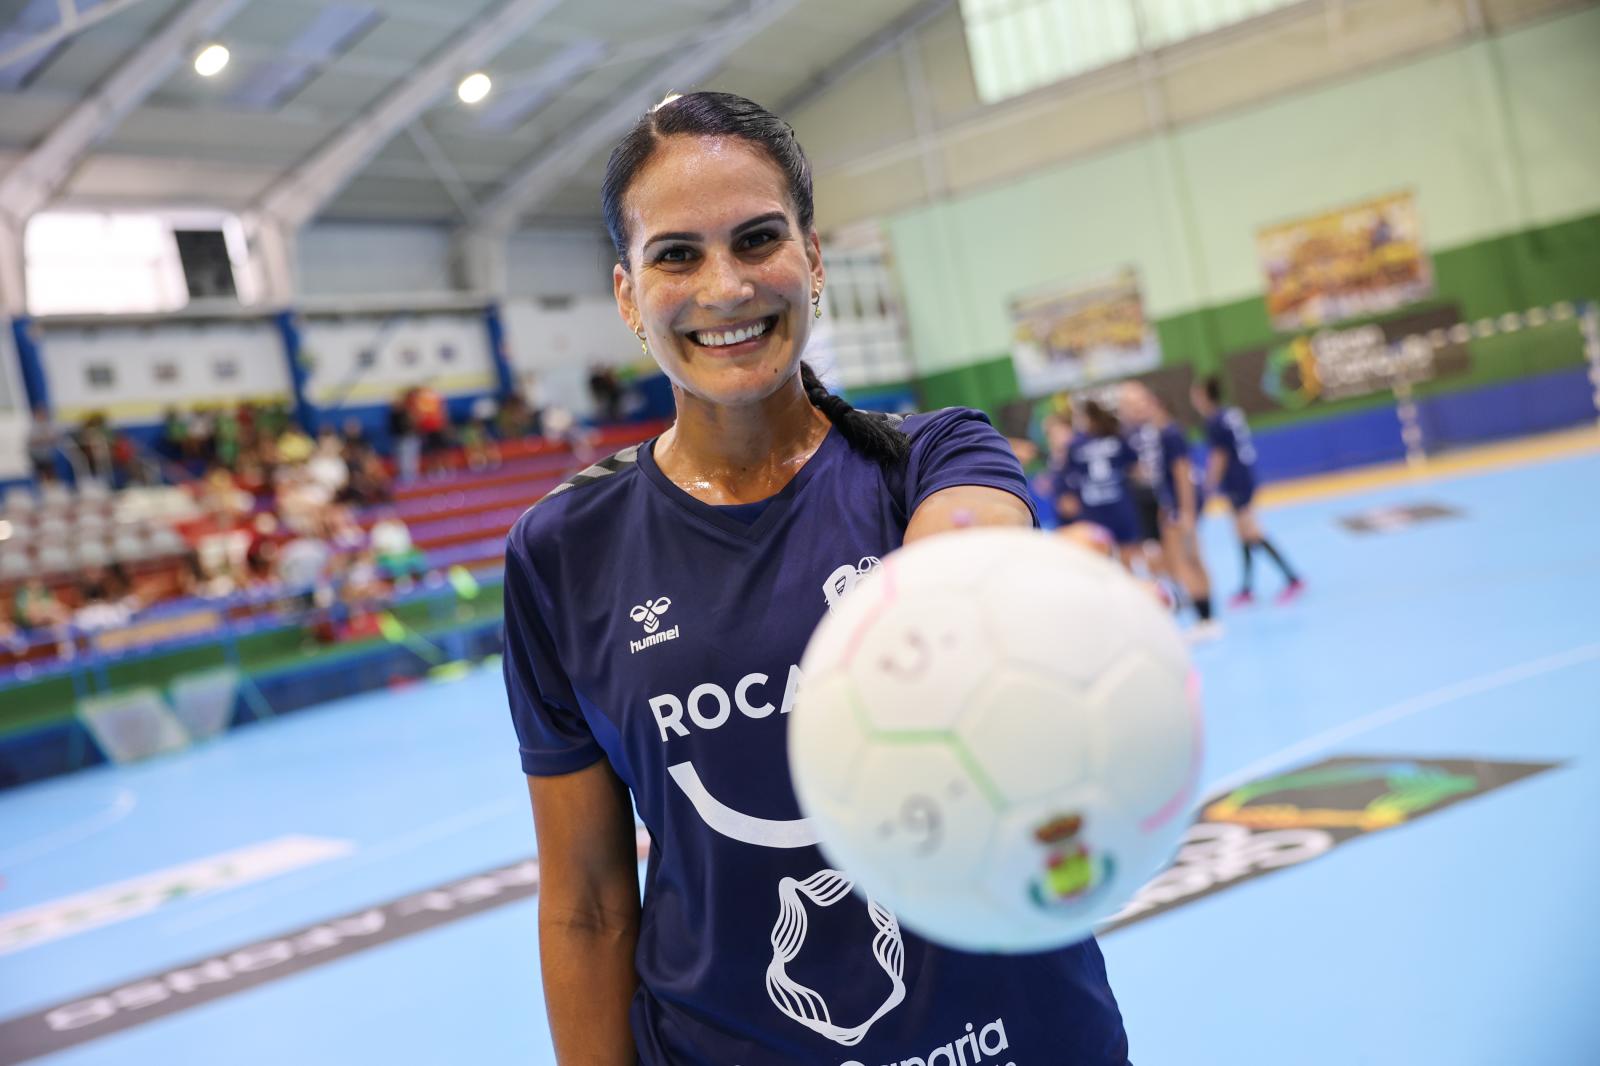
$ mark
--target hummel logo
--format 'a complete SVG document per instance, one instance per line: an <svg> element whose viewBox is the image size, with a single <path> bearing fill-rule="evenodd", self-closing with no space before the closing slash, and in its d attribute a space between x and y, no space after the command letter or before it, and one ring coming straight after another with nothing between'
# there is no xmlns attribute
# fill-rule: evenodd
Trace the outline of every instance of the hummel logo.
<svg viewBox="0 0 1600 1066"><path fill-rule="evenodd" d="M646 633L651 634L657 631L660 624L659 617L666 612L671 605L670 599L666 597L661 597L653 601L647 601L643 604L633 607L630 613L631 619L642 624Z"/></svg>
<svg viewBox="0 0 1600 1066"><path fill-rule="evenodd" d="M662 596L652 601L648 600L632 608L629 615L631 619L641 624L647 635L642 639L629 641L631 653L636 653L653 645L678 638L680 628L676 625L668 629L661 629L660 617L670 608L672 602L668 597Z"/></svg>
<svg viewBox="0 0 1600 1066"><path fill-rule="evenodd" d="M855 564L846 563L835 569L824 582L823 590L829 613L832 613L846 594L853 590L860 580L880 565L880 560L873 556L864 556Z"/></svg>

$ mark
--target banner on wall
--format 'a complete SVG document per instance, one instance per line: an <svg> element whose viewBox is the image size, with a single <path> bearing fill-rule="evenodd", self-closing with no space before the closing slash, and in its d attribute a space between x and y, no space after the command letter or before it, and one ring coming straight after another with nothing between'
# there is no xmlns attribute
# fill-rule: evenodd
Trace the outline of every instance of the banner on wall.
<svg viewBox="0 0 1600 1066"><path fill-rule="evenodd" d="M1127 376L1156 368L1162 359L1154 327L1145 315L1137 274L1130 269L1094 283L1063 288L1059 286L1014 297L1008 309L1012 323L1014 369L1023 394L1033 396Z"/></svg>
<svg viewBox="0 0 1600 1066"><path fill-rule="evenodd" d="M1433 266L1424 248L1414 194L1408 190L1258 230L1257 251L1267 282L1266 297L1269 316L1276 330L1291 331L1391 311L1431 295L1434 290Z"/></svg>
<svg viewBox="0 0 1600 1066"><path fill-rule="evenodd" d="M1224 360L1230 400L1250 414L1290 410L1392 390L1398 384L1412 384L1465 373L1471 368L1470 333L1454 306L1346 329L1322 330L1298 336L1279 346L1237 353Z"/></svg>

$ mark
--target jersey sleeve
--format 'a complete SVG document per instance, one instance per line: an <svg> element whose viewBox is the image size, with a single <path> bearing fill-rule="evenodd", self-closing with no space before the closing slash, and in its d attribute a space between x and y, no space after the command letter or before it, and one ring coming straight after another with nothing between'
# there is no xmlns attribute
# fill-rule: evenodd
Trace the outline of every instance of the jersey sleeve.
<svg viewBox="0 0 1600 1066"><path fill-rule="evenodd" d="M911 428L911 450L906 469L906 497L912 514L928 496L943 489L960 486L984 486L1010 492L1026 503L1037 526L1038 520L1025 474L1011 446L982 412L965 408L949 408L926 416Z"/></svg>
<svg viewBox="0 0 1600 1066"><path fill-rule="evenodd" d="M1227 450L1233 446L1233 434L1222 417L1214 417L1207 420L1206 425L1206 439L1209 445Z"/></svg>
<svg viewBox="0 0 1600 1066"><path fill-rule="evenodd" d="M570 683L562 668L537 595L532 567L517 542L523 527L519 522L508 542L504 582L505 636L503 671L513 723L518 737L523 771L532 776L551 776L577 771L599 760L604 754L583 716Z"/></svg>

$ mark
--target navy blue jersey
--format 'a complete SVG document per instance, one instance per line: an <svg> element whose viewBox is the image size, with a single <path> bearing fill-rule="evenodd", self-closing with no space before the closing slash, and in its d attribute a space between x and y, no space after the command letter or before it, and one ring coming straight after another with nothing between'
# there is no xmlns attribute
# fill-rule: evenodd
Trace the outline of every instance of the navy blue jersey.
<svg viewBox="0 0 1600 1066"><path fill-rule="evenodd" d="M1066 469L1068 482L1085 507L1099 507L1119 503L1128 497L1128 479L1139 458L1133 449L1121 436L1093 437L1078 435L1068 447Z"/></svg>
<svg viewBox="0 0 1600 1066"><path fill-rule="evenodd" d="M1208 446L1226 456L1227 462L1220 487L1231 495L1255 486L1254 469L1256 454L1251 434L1243 412L1235 406L1217 412L1207 419L1205 430Z"/></svg>
<svg viewBox="0 0 1600 1066"><path fill-rule="evenodd" d="M947 487L981 484L1029 497L1026 481L1006 442L977 411L951 409L904 420L912 451L905 468L892 474L851 449L836 431L757 517L731 516L679 489L654 465L651 441L591 467L522 516L509 537L506 573L506 682L525 773L559 775L605 759L629 788L651 841L636 962L640 983L630 1018L644 1066L881 1063L920 1060L983 1063L1119 1064L1126 1061L1127 1041L1098 948L1091 939L1055 953L1009 957L968 955L933 946L870 910L844 874L830 870L798 805L788 776L786 720L800 679L797 664L813 629L840 596L902 541L909 515L928 495ZM795 908L808 919L795 936Z"/></svg>
<svg viewBox="0 0 1600 1066"><path fill-rule="evenodd" d="M1141 471L1155 490L1161 507L1170 513L1176 513L1179 505L1177 490L1177 465L1180 459L1190 459L1188 440L1181 427L1173 422L1162 428L1149 424L1141 426L1134 436L1134 445L1138 453ZM1200 499L1200 491L1198 484L1195 484L1197 507ZM1196 473L1191 463L1190 478L1193 485Z"/></svg>

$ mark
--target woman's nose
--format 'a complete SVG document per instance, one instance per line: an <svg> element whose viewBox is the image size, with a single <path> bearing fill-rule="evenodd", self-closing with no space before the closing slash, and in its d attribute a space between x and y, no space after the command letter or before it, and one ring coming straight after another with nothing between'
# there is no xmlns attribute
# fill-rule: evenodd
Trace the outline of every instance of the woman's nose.
<svg viewBox="0 0 1600 1066"><path fill-rule="evenodd" d="M731 310L753 298L755 286L743 275L742 266L731 254L713 252L708 254L701 275L699 302L705 308L722 311Z"/></svg>

